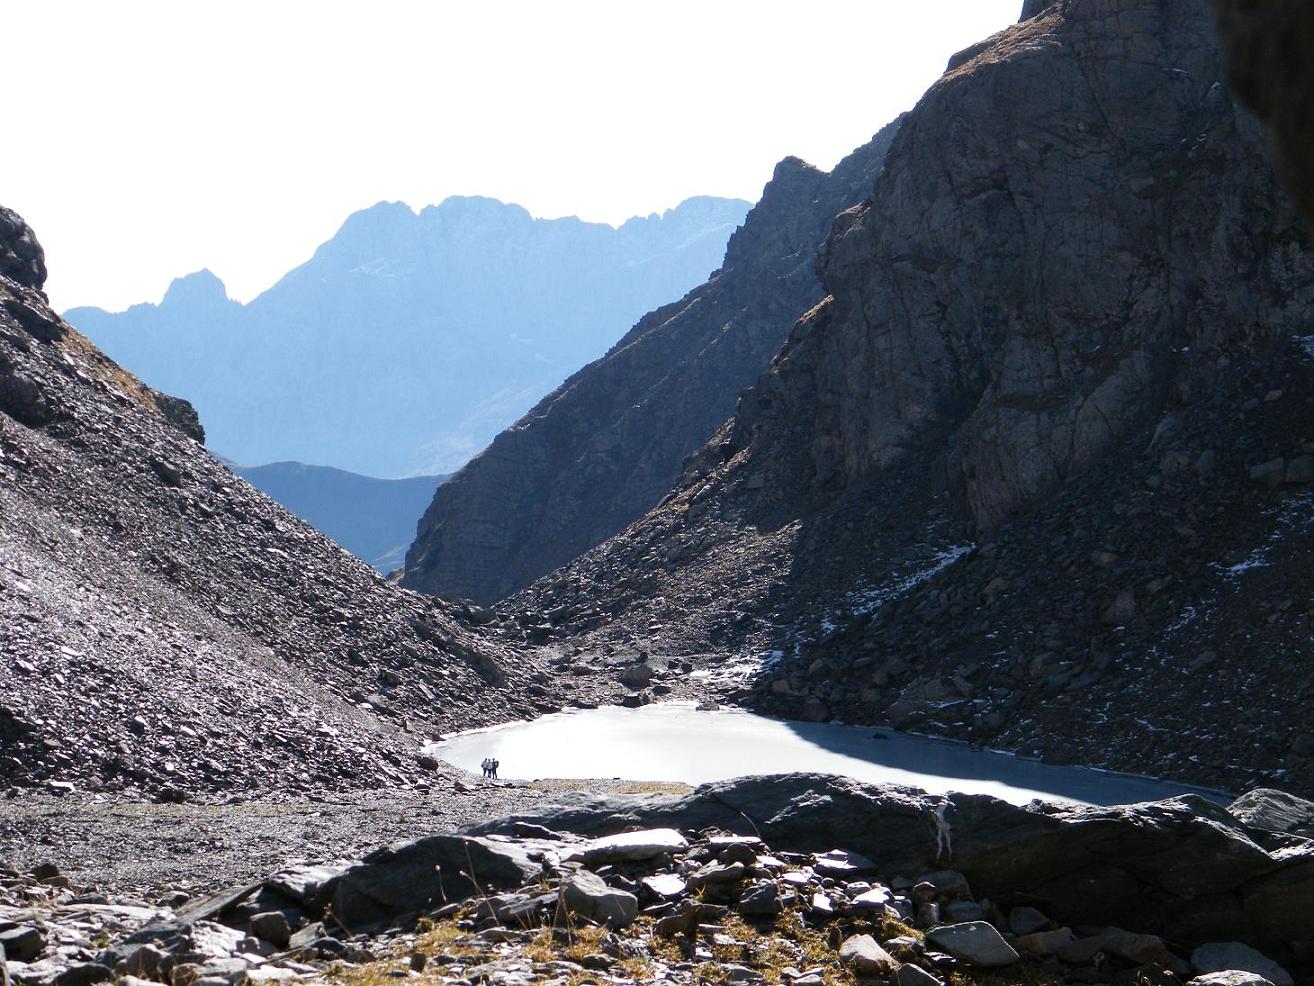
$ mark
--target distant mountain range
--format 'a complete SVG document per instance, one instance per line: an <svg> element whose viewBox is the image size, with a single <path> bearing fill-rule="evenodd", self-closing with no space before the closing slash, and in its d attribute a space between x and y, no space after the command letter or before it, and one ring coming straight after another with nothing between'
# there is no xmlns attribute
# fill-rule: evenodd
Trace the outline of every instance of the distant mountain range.
<svg viewBox="0 0 1314 986"><path fill-rule="evenodd" d="M729 236L745 218L749 202L708 197L691 198L673 209L612 226L572 218L537 220L522 208L486 198L455 197L416 213L403 203L381 203L356 213L305 263L247 305L228 299L223 283L207 269L175 280L159 304L138 304L121 313L79 307L66 318L126 368L195 404L212 448L237 462L315 462L373 476L395 477L451 472L579 367L602 354L645 312L681 296L719 266Z"/></svg>
<svg viewBox="0 0 1314 986"><path fill-rule="evenodd" d="M232 465L233 470L258 489L384 574L402 566L408 547L415 538L417 523L446 476L422 476L396 480L379 479L332 468L293 462L281 462L253 467Z"/></svg>

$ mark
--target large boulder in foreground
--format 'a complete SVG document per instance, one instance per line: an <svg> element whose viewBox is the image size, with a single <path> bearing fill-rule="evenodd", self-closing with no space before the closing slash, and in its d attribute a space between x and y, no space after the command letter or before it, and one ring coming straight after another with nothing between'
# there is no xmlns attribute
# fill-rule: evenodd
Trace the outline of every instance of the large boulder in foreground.
<svg viewBox="0 0 1314 986"><path fill-rule="evenodd" d="M475 838L444 834L378 850L347 870L337 880L329 909L336 920L351 930L386 923L405 914L424 912L483 893L517 888L538 878L542 865L531 857L532 847L526 843L507 840Z"/></svg>
<svg viewBox="0 0 1314 986"><path fill-rule="evenodd" d="M912 788L870 785L832 775L792 774L738 779L704 785L685 796L615 796L598 801L572 795L538 812L485 823L470 830L481 835L511 831L520 820L586 836L610 834L634 826L662 826L687 830L714 827L745 834L758 834L773 845L814 853L837 847L869 857L880 872L915 876L948 867L963 872L978 895L1004 906L1027 902L1066 924L1110 925L1192 943L1240 939L1260 947L1314 941L1314 840L1249 828L1227 809L1195 794L1136 806L1089 807L1035 802L1023 808L983 795L930 795Z"/></svg>

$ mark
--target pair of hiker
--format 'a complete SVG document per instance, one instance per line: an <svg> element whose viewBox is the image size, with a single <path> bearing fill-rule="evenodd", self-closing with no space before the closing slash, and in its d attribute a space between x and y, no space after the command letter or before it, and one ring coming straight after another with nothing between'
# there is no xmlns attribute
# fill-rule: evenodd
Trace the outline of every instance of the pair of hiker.
<svg viewBox="0 0 1314 986"><path fill-rule="evenodd" d="M494 758L490 757L484 759L481 764L483 771L483 777L488 778L497 779L497 772L500 765L500 761Z"/></svg>

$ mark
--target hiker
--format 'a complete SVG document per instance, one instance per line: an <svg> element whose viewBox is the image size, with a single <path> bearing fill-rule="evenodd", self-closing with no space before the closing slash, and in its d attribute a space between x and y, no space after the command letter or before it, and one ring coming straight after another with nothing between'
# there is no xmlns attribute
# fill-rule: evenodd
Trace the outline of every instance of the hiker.
<svg viewBox="0 0 1314 986"><path fill-rule="evenodd" d="M490 775L493 779L497 779L497 772L500 765L500 761L496 759L491 759L490 764L491 768Z"/></svg>
<svg viewBox="0 0 1314 986"><path fill-rule="evenodd" d="M481 763L484 778L490 778L493 774L492 759L486 757Z"/></svg>

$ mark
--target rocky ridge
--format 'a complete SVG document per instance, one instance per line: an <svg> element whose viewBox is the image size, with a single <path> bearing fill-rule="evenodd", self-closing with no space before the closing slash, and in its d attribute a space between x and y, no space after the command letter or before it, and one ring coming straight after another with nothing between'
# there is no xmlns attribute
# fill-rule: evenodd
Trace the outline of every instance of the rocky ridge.
<svg viewBox="0 0 1314 986"><path fill-rule="evenodd" d="M605 356L581 369L507 430L439 490L421 522L406 564L405 585L423 591L490 604L567 562L622 529L656 504L679 478L684 456L707 441L733 411L735 396L765 370L798 315L820 300L822 293L814 268L815 255L834 217L866 196L899 125L895 120L826 174L794 157L783 160L741 228L730 239L722 266L705 284L640 320Z"/></svg>
<svg viewBox="0 0 1314 986"><path fill-rule="evenodd" d="M72 885L54 866L0 869L0 935L10 952L9 973L20 986L106 981L117 976L184 986L279 981L418 979L445 983L710 982L821 984L882 981L903 986L1006 981L1219 986L1289 986L1308 977L1314 957L1307 916L1314 888L1314 842L1270 828L1265 791L1228 810L1193 798L1115 808L1087 808L1039 803L1021 809L983 796L932 797L911 789L867 786L813 775L785 775L704 786L685 796L653 795L568 800L534 812L394 845L349 864L298 863L255 882L184 900L128 901ZM1283 800L1279 807L1310 821L1314 804Z"/></svg>
<svg viewBox="0 0 1314 986"><path fill-rule="evenodd" d="M558 686L471 626L460 607L398 589L241 480L205 451L195 414L186 403L152 391L101 354L51 310L41 292L44 267L34 236L12 212L4 212L0 283L0 785L31 784L134 792L179 798L196 791L295 791L410 784L438 765L418 759L420 742L438 731L533 714L540 707L559 707Z"/></svg>
<svg viewBox="0 0 1314 986"><path fill-rule="evenodd" d="M1071 0L1050 6L957 57L900 128L870 202L839 217L822 256L826 299L802 318L769 373L741 397L735 420L690 461L679 490L628 530L507 602L524 626L577 647L640 646L656 653L750 652L757 657L739 701L788 717L891 723L1057 760L1081 760L1238 790L1263 781L1314 791L1314 740L1300 732L1309 658L1311 525L1311 260L1305 230L1277 187L1258 125L1231 101L1206 6L1193 1ZM581 614L552 625L551 613Z"/></svg>

